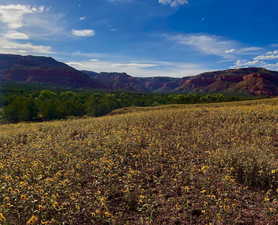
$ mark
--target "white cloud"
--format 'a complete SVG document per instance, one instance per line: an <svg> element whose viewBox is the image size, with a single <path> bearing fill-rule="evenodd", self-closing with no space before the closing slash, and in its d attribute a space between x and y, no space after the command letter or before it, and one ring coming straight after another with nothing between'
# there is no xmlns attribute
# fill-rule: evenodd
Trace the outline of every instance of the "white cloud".
<svg viewBox="0 0 278 225"><path fill-rule="evenodd" d="M275 55L273 54L277 55L278 54L278 50L273 50L275 51L269 51L265 54L268 55Z"/></svg>
<svg viewBox="0 0 278 225"><path fill-rule="evenodd" d="M41 45L35 45L31 43L18 43L16 42L3 39L1 39L0 42L0 53L11 54L21 54L25 55L30 54L37 54L46 55L54 53L52 50L53 49L49 46Z"/></svg>
<svg viewBox="0 0 278 225"><path fill-rule="evenodd" d="M277 72L278 68L278 61L277 63L269 64L265 64L264 67L270 70L276 70Z"/></svg>
<svg viewBox="0 0 278 225"><path fill-rule="evenodd" d="M180 34L176 35L165 35L168 39L176 42L182 45L193 48L201 53L208 55L213 55L222 57L226 59L231 59L235 60L238 56L245 55L252 55L257 53L263 50L262 48L258 47L246 47L237 41L226 39L223 37L213 35L201 34Z"/></svg>
<svg viewBox="0 0 278 225"><path fill-rule="evenodd" d="M54 38L60 40L61 37L65 37L66 35L70 36L66 30L67 25L66 24L65 19L63 14L55 13L47 11L45 12L40 14L28 15L25 17L23 22L24 24L22 28L20 30L27 34L34 40L53 40Z"/></svg>
<svg viewBox="0 0 278 225"><path fill-rule="evenodd" d="M261 60L259 61L267 60L271 60L278 59L278 51L276 50L272 51L270 51L263 55L260 55L254 58L256 60Z"/></svg>
<svg viewBox="0 0 278 225"><path fill-rule="evenodd" d="M181 77L199 74L199 73L203 72L208 71L208 69L196 64L177 62L156 61L150 62L117 62L95 59L80 61L72 61L67 63L67 64L80 70L88 70L98 72L125 72L131 75L136 76L144 77L153 76L162 76Z"/></svg>
<svg viewBox="0 0 278 225"><path fill-rule="evenodd" d="M0 22L1 26L0 33L0 53L13 54L20 54L24 55L31 54L35 54L46 55L54 53L50 46L34 44L31 41L27 42L21 42L24 40L30 40L30 35L25 29L28 25L33 24L29 22L35 17L30 17L28 16L33 16L47 12L47 9L43 6L38 7L34 7L29 5L13 4L9 4L5 5L0 5ZM27 15L29 20L26 20ZM16 40L22 40L19 42Z"/></svg>
<svg viewBox="0 0 278 225"><path fill-rule="evenodd" d="M247 48L242 48L237 50L236 53L241 54L255 54L263 50L263 48L257 47L245 47Z"/></svg>
<svg viewBox="0 0 278 225"><path fill-rule="evenodd" d="M260 61L256 60L250 60L252 61L244 60L237 60L234 66L235 67L237 68L242 67L258 66L261 65Z"/></svg>
<svg viewBox="0 0 278 225"><path fill-rule="evenodd" d="M75 57L80 58L80 57L83 58L95 58L93 59L102 58L108 57L110 56L109 54L101 53L86 53L78 51L76 52L72 52L71 54L71 58L77 58ZM69 53L65 54L68 55L69 55Z"/></svg>
<svg viewBox="0 0 278 225"><path fill-rule="evenodd" d="M158 3L165 5L168 5L172 7L176 7L190 3L187 1L189 0L158 0ZM131 3L136 1L140 1L138 0L108 0L109 2L118 3L116 2L123 3Z"/></svg>
<svg viewBox="0 0 278 225"><path fill-rule="evenodd" d="M20 32L14 31L10 31L3 36L7 39L14 39L21 40L25 40L29 39L29 36L27 34Z"/></svg>
<svg viewBox="0 0 278 225"><path fill-rule="evenodd" d="M43 6L36 7L29 5L17 4L1 5L0 3L0 37L11 39L19 39L24 40L28 39L37 40L47 39L63 35L65 37L65 23L62 18L64 18L62 14L55 14L52 12L50 12L50 9Z"/></svg>
<svg viewBox="0 0 278 225"><path fill-rule="evenodd" d="M166 36L171 40L173 40L180 44L184 45L189 46L205 54L212 55L214 55L226 57L228 53L231 53L236 51L237 44L235 41L227 40L221 37L211 35L199 34L180 34L178 35L170 36Z"/></svg>
<svg viewBox="0 0 278 225"><path fill-rule="evenodd" d="M274 51L269 51L264 54L259 55L249 60L243 59L245 60L237 60L235 63L233 67L237 68L244 67L251 67L249 66L256 67L263 67L267 69L274 70L278 70L278 61L277 63L278 57L278 50L272 50Z"/></svg>
<svg viewBox="0 0 278 225"><path fill-rule="evenodd" d="M47 29L44 23L41 23L36 27L33 22L36 21L38 24L41 18L36 15L44 15L44 21L50 21L45 13L49 10L43 6L36 7L28 5L16 4L8 4L6 5L0 5L0 53L13 54L20 54L24 55L33 54L48 55L54 53L51 47L46 45L32 43L30 39L36 31L39 26L42 29ZM23 40L30 40L27 42L23 42ZM51 26L49 23L49 27L53 27L53 23ZM20 42L17 41L20 40Z"/></svg>
<svg viewBox="0 0 278 225"><path fill-rule="evenodd" d="M80 20L81 21L86 20L86 16L83 16L79 18Z"/></svg>
<svg viewBox="0 0 278 225"><path fill-rule="evenodd" d="M23 26L23 17L28 14L31 14L44 12L45 8L43 6L39 7L34 7L26 5L22 5L18 4L17 5L11 4L9 5L0 5L0 21L5 24L6 24L9 29L17 29Z"/></svg>
<svg viewBox="0 0 278 225"><path fill-rule="evenodd" d="M252 55L256 54L261 51L263 50L263 48L257 47L246 47L246 48L230 49L226 50L225 53L227 54L242 55Z"/></svg>
<svg viewBox="0 0 278 225"><path fill-rule="evenodd" d="M160 0L158 1L160 4L169 5L172 7L176 7L181 5L188 4L188 0Z"/></svg>
<svg viewBox="0 0 278 225"><path fill-rule="evenodd" d="M95 31L91 29L75 30L74 28L72 31L72 35L80 37L91 37L95 35Z"/></svg>
<svg viewBox="0 0 278 225"><path fill-rule="evenodd" d="M269 60L278 59L278 55L261 55L263 56L258 56L254 58L257 60Z"/></svg>
<svg viewBox="0 0 278 225"><path fill-rule="evenodd" d="M228 53L233 53L237 50L235 49L228 49L230 50L225 50L225 53L230 54Z"/></svg>
<svg viewBox="0 0 278 225"><path fill-rule="evenodd" d="M232 68L236 68L249 67L261 67L271 70L278 70L278 62L271 63L267 63L263 61L255 60L249 60L251 61L245 60L237 60L235 64Z"/></svg>

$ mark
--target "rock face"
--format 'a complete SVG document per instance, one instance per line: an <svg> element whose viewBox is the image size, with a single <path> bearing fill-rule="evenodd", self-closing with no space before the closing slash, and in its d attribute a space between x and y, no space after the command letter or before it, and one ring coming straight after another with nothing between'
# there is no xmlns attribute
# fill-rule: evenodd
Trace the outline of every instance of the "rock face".
<svg viewBox="0 0 278 225"><path fill-rule="evenodd" d="M204 73L194 76L181 78L161 77L146 77L148 78L133 77L125 73L98 73L90 71L79 71L50 57L25 56L0 54L0 81L11 81L29 83L42 83L65 87L76 88L89 88L100 89L108 91L119 90L139 92L191 92L212 93L216 92L240 94L241 93L255 95L278 96L278 72L268 70L261 68L250 68L234 69Z"/></svg>
<svg viewBox="0 0 278 225"><path fill-rule="evenodd" d="M278 72L272 71L267 70L262 68L244 68L242 69L235 69L220 71L204 73L194 77L189 78L183 78L182 84L178 89L178 91L208 92L221 92L240 93L244 93L253 95L257 95L278 96Z"/></svg>

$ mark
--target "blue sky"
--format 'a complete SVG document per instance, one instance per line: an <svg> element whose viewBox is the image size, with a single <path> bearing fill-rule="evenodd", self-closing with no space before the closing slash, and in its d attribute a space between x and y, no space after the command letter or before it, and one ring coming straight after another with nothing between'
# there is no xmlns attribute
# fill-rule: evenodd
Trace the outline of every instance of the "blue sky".
<svg viewBox="0 0 278 225"><path fill-rule="evenodd" d="M241 67L258 66L274 70L278 70L278 2L277 0L235 0L231 1L219 0L58 0L0 0L0 53L43 55L53 57L78 69L84 69L99 72L125 72L137 76L168 76L179 77L195 75L201 72Z"/></svg>

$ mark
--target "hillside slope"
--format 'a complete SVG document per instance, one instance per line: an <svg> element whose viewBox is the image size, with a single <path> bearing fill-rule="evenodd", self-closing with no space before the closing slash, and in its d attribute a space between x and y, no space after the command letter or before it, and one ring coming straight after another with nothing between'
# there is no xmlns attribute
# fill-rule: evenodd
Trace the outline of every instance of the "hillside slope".
<svg viewBox="0 0 278 225"><path fill-rule="evenodd" d="M189 78L183 78L180 87L178 87L177 91L210 92L220 92L243 93L247 93L253 95L257 95L278 96L278 72L272 71L267 70L263 68L243 68L241 69L235 69L220 71L203 73L197 76Z"/></svg>
<svg viewBox="0 0 278 225"><path fill-rule="evenodd" d="M52 58L48 57L28 56L12 55L0 54L0 80L5 81L10 81L30 83L42 83L51 84L59 86L69 87L76 88L103 88L100 83L81 72L63 63L57 61Z"/></svg>
<svg viewBox="0 0 278 225"><path fill-rule="evenodd" d="M161 108L146 112L138 112L121 115L103 117L40 123L23 123L7 125L0 125L0 159L1 183L4 188L0 188L0 196L5 196L0 206L1 218L6 224L25 224L32 216L36 217L37 224L56 224L87 225L91 224L170 225L215 224L224 225L263 225L277 225L278 217L278 201L277 190L278 186L277 155L277 122L278 98L257 101L226 103L212 104Z"/></svg>

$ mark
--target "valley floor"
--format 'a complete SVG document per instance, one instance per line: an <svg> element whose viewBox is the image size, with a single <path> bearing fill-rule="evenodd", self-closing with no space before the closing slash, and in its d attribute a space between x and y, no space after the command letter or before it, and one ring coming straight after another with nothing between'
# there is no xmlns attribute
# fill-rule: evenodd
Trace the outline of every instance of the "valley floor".
<svg viewBox="0 0 278 225"><path fill-rule="evenodd" d="M278 98L264 100L200 105L178 105L155 107L122 109L102 118L90 118L39 123L25 123L0 125L0 224L9 225L33 224L106 225L110 224L119 225L129 224L180 225L186 224L237 225L276 225L278 218Z"/></svg>

